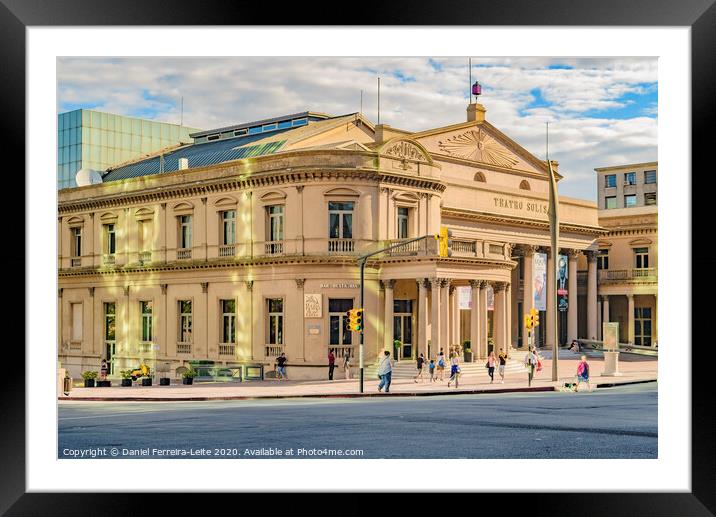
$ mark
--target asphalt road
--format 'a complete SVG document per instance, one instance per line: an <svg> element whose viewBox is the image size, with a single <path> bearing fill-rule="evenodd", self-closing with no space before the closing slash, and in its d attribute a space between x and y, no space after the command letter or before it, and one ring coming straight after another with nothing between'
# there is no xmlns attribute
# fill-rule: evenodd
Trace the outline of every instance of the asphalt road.
<svg viewBox="0 0 716 517"><path fill-rule="evenodd" d="M531 393L459 395L432 397L369 399L262 400L201 402L123 403L69 403L58 405L59 437L58 458L95 457L277 458L346 458L328 450L363 458L657 458L657 389L655 383L622 387L598 389L591 393ZM293 455L285 455L293 448Z"/></svg>

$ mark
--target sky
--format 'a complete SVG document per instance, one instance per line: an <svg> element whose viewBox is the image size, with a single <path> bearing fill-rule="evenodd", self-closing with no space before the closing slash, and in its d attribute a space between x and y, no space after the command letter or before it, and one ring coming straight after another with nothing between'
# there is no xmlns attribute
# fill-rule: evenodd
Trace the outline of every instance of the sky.
<svg viewBox="0 0 716 517"><path fill-rule="evenodd" d="M186 57L80 58L57 58L57 113L85 108L179 124L183 97L183 125L207 130L306 110L338 115L360 111L363 90L362 112L371 122L377 122L377 80L380 76L380 122L402 129L417 131L466 121L470 74L468 57L445 58L427 57L255 57ZM593 168L657 160L657 58L489 58L471 57L472 80L482 84L482 94L477 101L485 106L487 120L540 159L545 157L546 125L549 121L549 158L559 161L560 194L596 201L596 174Z"/></svg>

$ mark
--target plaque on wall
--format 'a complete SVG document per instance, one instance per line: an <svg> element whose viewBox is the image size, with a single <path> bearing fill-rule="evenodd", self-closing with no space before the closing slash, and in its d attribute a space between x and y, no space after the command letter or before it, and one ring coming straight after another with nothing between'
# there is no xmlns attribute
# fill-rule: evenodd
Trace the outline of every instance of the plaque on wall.
<svg viewBox="0 0 716 517"><path fill-rule="evenodd" d="M309 335L320 335L321 331L321 325L319 324L308 324L307 326L307 330Z"/></svg>
<svg viewBox="0 0 716 517"><path fill-rule="evenodd" d="M304 318L322 318L322 294L304 294Z"/></svg>

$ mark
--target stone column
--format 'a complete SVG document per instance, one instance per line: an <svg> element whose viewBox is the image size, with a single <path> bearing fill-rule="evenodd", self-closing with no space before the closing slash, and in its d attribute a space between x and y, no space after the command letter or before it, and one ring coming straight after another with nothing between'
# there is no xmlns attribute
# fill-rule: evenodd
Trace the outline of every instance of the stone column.
<svg viewBox="0 0 716 517"><path fill-rule="evenodd" d="M587 339L596 339L597 335L597 264L597 256L594 251L587 252L588 264L587 306Z"/></svg>
<svg viewBox="0 0 716 517"><path fill-rule="evenodd" d="M480 286L481 282L478 280L470 280L471 294L470 328L470 335L471 349L473 352L473 359L481 357L480 326Z"/></svg>
<svg viewBox="0 0 716 517"><path fill-rule="evenodd" d="M545 346L549 349L554 349L555 345L554 341L556 318L556 299L554 295L555 291L556 280L555 275L555 266L557 257L553 257L552 248L546 249L547 259L547 283L546 287L547 291L546 304L546 317Z"/></svg>
<svg viewBox="0 0 716 517"><path fill-rule="evenodd" d="M607 324L610 320L609 295L603 295L602 298L602 307L603 311L602 322Z"/></svg>
<svg viewBox="0 0 716 517"><path fill-rule="evenodd" d="M628 342L631 344L635 344L635 336L634 313L634 294L627 294L628 302L628 320Z"/></svg>
<svg viewBox="0 0 716 517"><path fill-rule="evenodd" d="M494 322L494 340L497 351L501 349L507 350L505 343L505 315L505 284L502 282L497 282L494 286L495 297L494 302L494 310L493 314Z"/></svg>
<svg viewBox="0 0 716 517"><path fill-rule="evenodd" d="M480 353L482 358L487 357L488 337L489 333L488 320L487 297L487 290L489 283L486 281L480 281L479 300L479 318L480 340Z"/></svg>
<svg viewBox="0 0 716 517"><path fill-rule="evenodd" d="M438 354L441 347L445 354L446 358L449 357L449 299L449 293L450 279L441 279L440 304L440 344L437 350Z"/></svg>
<svg viewBox="0 0 716 517"><path fill-rule="evenodd" d="M578 338L578 299L577 276L578 278L577 266L579 250L570 250L568 254L568 311L567 340L569 343Z"/></svg>
<svg viewBox="0 0 716 517"><path fill-rule="evenodd" d="M306 330L304 304L304 296L305 278L298 278L295 279L298 291L299 291L300 312L301 328L299 343L300 356L296 359L300 362L305 362L305 338Z"/></svg>
<svg viewBox="0 0 716 517"><path fill-rule="evenodd" d="M449 328L448 349L459 343L458 342L455 315L456 311L456 301L457 297L455 285L450 285L448 289L449 295L449 305L448 310Z"/></svg>
<svg viewBox="0 0 716 517"><path fill-rule="evenodd" d="M153 257L152 261L159 260L157 261L167 262L167 232L169 231L167 217L166 203L161 203L157 223L157 234L155 234L154 241L158 243L158 257ZM176 233L176 225L172 225L172 227Z"/></svg>
<svg viewBox="0 0 716 517"><path fill-rule="evenodd" d="M512 348L512 296L511 283L505 283L505 293L504 297L505 309L505 336L506 350Z"/></svg>
<svg viewBox="0 0 716 517"><path fill-rule="evenodd" d="M305 244L304 238L303 217L303 194L304 186L300 185L296 186L298 202L298 212L299 216L297 221L298 233L296 237L297 243L297 250L302 256L305 252L304 244ZM302 332L305 333L305 327Z"/></svg>
<svg viewBox="0 0 716 517"><path fill-rule="evenodd" d="M383 280L385 293L384 322L384 350L388 350L391 354L391 357L394 353L393 340L394 327L393 316L394 290L395 280ZM398 359L395 356L394 359Z"/></svg>
<svg viewBox="0 0 716 517"><path fill-rule="evenodd" d="M440 287L441 279L435 278L430 279L431 289L431 354L436 356L439 352L440 334Z"/></svg>
<svg viewBox="0 0 716 517"><path fill-rule="evenodd" d="M658 295L654 295L654 309L653 313L651 333L652 337L652 347L656 342L658 346Z"/></svg>
<svg viewBox="0 0 716 517"><path fill-rule="evenodd" d="M427 281L421 278L416 280L418 287L418 311L417 334L417 340L418 354L423 353L428 360L427 341L427 318L428 314L427 307Z"/></svg>

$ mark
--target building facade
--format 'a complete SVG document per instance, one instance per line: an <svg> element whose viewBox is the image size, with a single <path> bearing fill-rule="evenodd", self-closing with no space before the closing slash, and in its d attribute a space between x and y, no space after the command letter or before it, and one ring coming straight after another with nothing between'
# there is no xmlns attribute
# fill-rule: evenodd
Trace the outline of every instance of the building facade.
<svg viewBox="0 0 716 517"><path fill-rule="evenodd" d="M657 204L658 162L651 162L594 169L597 173L599 198L599 224L610 231L598 239L598 286L601 320L605 322L619 322L619 342L643 346L657 346L658 338L657 312L658 288L658 216Z"/></svg>
<svg viewBox="0 0 716 517"><path fill-rule="evenodd" d="M57 167L58 189L76 187L75 177L77 172L83 168L103 171L112 166L164 148L192 141L189 134L199 129L149 120L122 116L88 109L78 109L69 112L58 114Z"/></svg>
<svg viewBox="0 0 716 517"><path fill-rule="evenodd" d="M107 171L103 183L59 192L58 309L59 360L75 375L86 369L97 369L101 358L109 359L116 371L147 361L173 372L198 359L231 368L243 365L273 365L276 356L285 351L292 378L323 378L329 350L357 358L359 337L346 329L346 311L359 305L358 254L416 237L425 237L368 261L365 278L365 364L372 364L383 350L396 350L399 359L409 359L421 352L431 356L468 342L477 361L492 349L525 347L521 316L540 302L541 291L558 281L565 298L560 327L560 341L598 335L596 240L604 236L595 202L560 197L560 256L565 272L555 279L554 257L549 256L548 170L546 165L487 121L483 105L470 104L465 122L415 133L372 123L359 113L336 117L309 112L197 134L195 143ZM551 347L551 314L559 309L548 299L536 344ZM453 230L453 256L440 258L434 237L443 225ZM586 271L587 283L578 293L579 269ZM245 127L262 127L251 135L242 131Z"/></svg>

